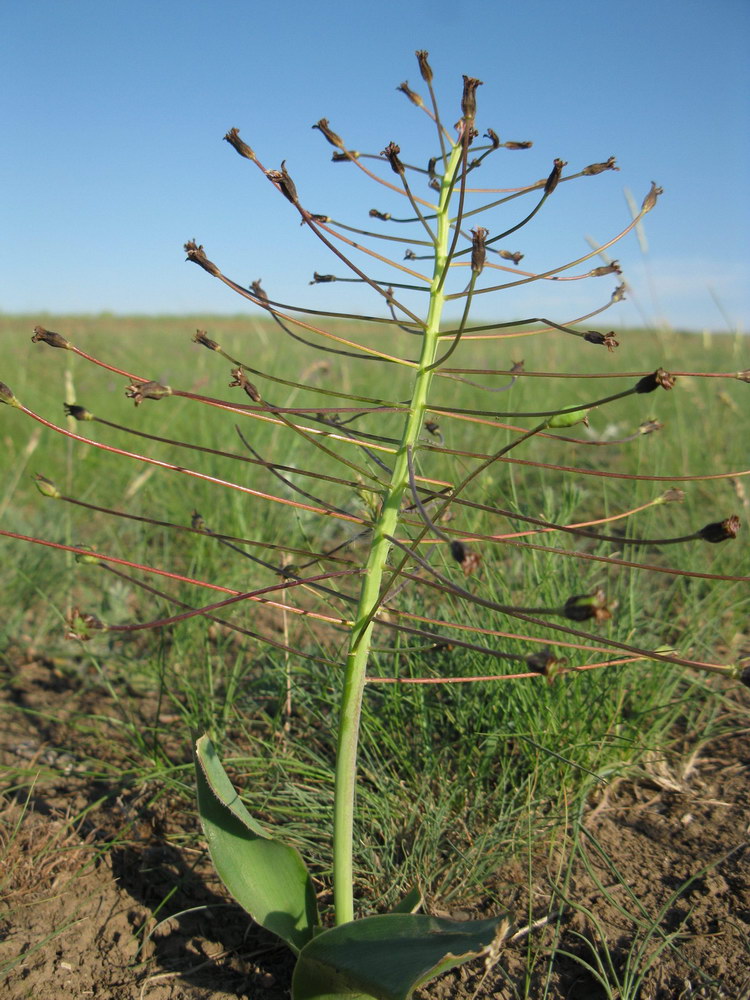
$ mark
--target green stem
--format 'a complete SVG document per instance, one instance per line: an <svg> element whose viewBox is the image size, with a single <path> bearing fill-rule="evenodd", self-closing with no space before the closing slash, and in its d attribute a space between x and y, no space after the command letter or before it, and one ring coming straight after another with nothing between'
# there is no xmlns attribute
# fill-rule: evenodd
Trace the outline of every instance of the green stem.
<svg viewBox="0 0 750 1000"><path fill-rule="evenodd" d="M448 265L448 250L451 228L448 211L452 190L454 173L462 155L462 144L453 147L442 185L438 210L434 269L430 292L430 303L419 362L415 375L411 402L393 469L391 481L378 519L373 528L371 547L365 569L356 615L351 630L340 712L335 783L334 827L334 890L336 923L341 924L354 920L353 883L353 835L358 743L361 706L371 642L373 615L379 603L382 579L398 522L402 497L409 484L408 449L414 447L422 427L433 373L430 367L436 356L444 301L444 273Z"/></svg>

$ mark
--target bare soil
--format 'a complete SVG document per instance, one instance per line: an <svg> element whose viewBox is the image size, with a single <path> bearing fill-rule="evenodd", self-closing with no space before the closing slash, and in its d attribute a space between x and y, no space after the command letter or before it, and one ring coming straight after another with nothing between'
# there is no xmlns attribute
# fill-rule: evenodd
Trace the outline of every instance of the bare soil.
<svg viewBox="0 0 750 1000"><path fill-rule="evenodd" d="M7 669L1 698L6 722L0 735L0 761L4 776L0 799L0 993L4 998L128 1000L280 1000L289 996L291 956L235 906L215 877L186 799L171 799L158 784L134 787L110 777L127 771L126 743L116 763L117 741L109 738L105 749L70 721L82 712L105 720L112 714L107 692L37 656ZM748 1000L750 996L750 829L748 695L738 693L745 714L719 738L674 758L653 759L635 780L615 781L589 802L577 843L562 835L557 843L542 845L534 856L498 872L485 900L473 901L466 911L484 915L493 910L488 898L505 900L515 915L506 944L493 967L467 966L420 991L419 998L593 1000L609 997L631 1000ZM177 726L169 760L190 764L190 745ZM610 984L609 992L584 963L596 970L599 961ZM92 777L91 760L103 757L100 773ZM143 704L143 719L153 718L154 704ZM624 979L629 965L635 971L632 983ZM38 777L29 795L29 771Z"/></svg>

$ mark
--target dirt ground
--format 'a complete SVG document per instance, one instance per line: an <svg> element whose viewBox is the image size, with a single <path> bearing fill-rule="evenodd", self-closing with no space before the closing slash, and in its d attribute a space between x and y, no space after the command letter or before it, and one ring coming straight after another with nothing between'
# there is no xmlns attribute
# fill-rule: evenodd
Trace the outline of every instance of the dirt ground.
<svg viewBox="0 0 750 1000"><path fill-rule="evenodd" d="M106 765L95 780L90 776L95 740L68 727L74 713L110 714L106 692L79 683L42 659L33 658L6 676L1 697L5 721L0 738L0 763L4 775L0 803L0 995L8 1000L84 1000L279 1000L289 996L290 955L234 905L216 879L196 831L196 817L154 788L112 788ZM567 839L531 859L530 867L519 862L497 873L493 897L505 899L516 916L496 967L467 966L418 992L421 999L540 997L546 1000L720 1000L750 999L750 731L746 726L749 692L736 694L745 709L733 731L678 757L651 761L637 781L616 781L589 802L577 851ZM189 761L189 746L176 725L169 759ZM19 791L13 786L20 768L39 775L29 798L27 780ZM599 961L610 983L609 992L583 962L596 969ZM489 915L481 900L471 907L479 915ZM78 758L87 756L85 776Z"/></svg>

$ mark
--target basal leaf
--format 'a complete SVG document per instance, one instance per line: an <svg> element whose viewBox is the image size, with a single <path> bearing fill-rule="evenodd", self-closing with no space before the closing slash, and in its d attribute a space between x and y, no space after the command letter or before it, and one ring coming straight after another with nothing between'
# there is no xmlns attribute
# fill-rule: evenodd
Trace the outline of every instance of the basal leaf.
<svg viewBox="0 0 750 1000"><path fill-rule="evenodd" d="M296 849L269 836L247 811L227 775L208 737L203 735L196 743L195 752L199 812L213 863L224 884L240 905L260 924L286 941L295 952L299 952L310 939L318 922L317 905L312 883L302 857Z"/></svg>
<svg viewBox="0 0 750 1000"><path fill-rule="evenodd" d="M293 979L293 1000L337 1000L367 997L377 1000L408 1000L414 989L440 974L486 953L496 939L502 940L508 923L504 918L460 922L423 915L392 913L364 918L320 933L305 946L299 957Z"/></svg>

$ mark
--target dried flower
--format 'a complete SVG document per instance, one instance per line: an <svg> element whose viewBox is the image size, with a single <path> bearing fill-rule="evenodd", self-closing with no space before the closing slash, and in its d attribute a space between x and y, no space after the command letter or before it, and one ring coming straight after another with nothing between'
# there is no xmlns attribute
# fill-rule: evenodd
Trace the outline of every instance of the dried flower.
<svg viewBox="0 0 750 1000"><path fill-rule="evenodd" d="M378 219L382 221L388 221L391 217L391 213L384 213L376 209L369 209L369 217Z"/></svg>
<svg viewBox="0 0 750 1000"><path fill-rule="evenodd" d="M669 390L675 385L676 378L660 367L653 373L643 377L636 385L635 390L638 393L649 393L656 390L659 387Z"/></svg>
<svg viewBox="0 0 750 1000"><path fill-rule="evenodd" d="M349 162L360 158L361 154L358 150L347 150L343 152L333 153L331 159L333 163L345 162Z"/></svg>
<svg viewBox="0 0 750 1000"><path fill-rule="evenodd" d="M262 287L261 284L261 279L253 281L249 287L252 292L257 298L260 301L265 303L269 301L268 295Z"/></svg>
<svg viewBox="0 0 750 1000"><path fill-rule="evenodd" d="M672 488L667 490L658 498L656 502L659 503L684 502L686 495L681 489Z"/></svg>
<svg viewBox="0 0 750 1000"><path fill-rule="evenodd" d="M614 273L615 274L620 275L622 271L619 265L619 262L615 260L606 265L597 267L593 269L588 273L588 277L599 277Z"/></svg>
<svg viewBox="0 0 750 1000"><path fill-rule="evenodd" d="M750 370L739 371L735 376L735 378L746 383L750 383Z"/></svg>
<svg viewBox="0 0 750 1000"><path fill-rule="evenodd" d="M345 152L345 146L342 139L334 132L329 128L329 119L323 118L311 127L314 129L318 129L324 136L331 145Z"/></svg>
<svg viewBox="0 0 750 1000"><path fill-rule="evenodd" d="M591 594L583 595L574 595L567 599L563 609L565 617L573 621L584 621L592 619L598 622L612 619L612 614L617 605L617 601L607 605L605 591L600 588Z"/></svg>
<svg viewBox="0 0 750 1000"><path fill-rule="evenodd" d="M296 205L299 204L299 200L295 185L290 176L286 168L286 161L282 161L280 170L272 170L266 171L266 175L272 182L278 186L282 194L292 203Z"/></svg>
<svg viewBox="0 0 750 1000"><path fill-rule="evenodd" d="M172 395L172 389L168 386L155 381L149 381L141 383L133 383L127 387L125 393L127 398L133 398L136 408L146 399L158 400Z"/></svg>
<svg viewBox="0 0 750 1000"><path fill-rule="evenodd" d="M464 83L461 104L463 119L467 122L473 122L476 116L476 89L483 84L481 80L463 75L463 79Z"/></svg>
<svg viewBox="0 0 750 1000"><path fill-rule="evenodd" d="M641 423L638 428L640 433L646 435L661 430L665 424L657 420L648 420Z"/></svg>
<svg viewBox="0 0 750 1000"><path fill-rule="evenodd" d="M644 214L648 212L656 205L657 198L663 193L663 188L659 187L652 181L651 187L642 204L641 212Z"/></svg>
<svg viewBox="0 0 750 1000"><path fill-rule="evenodd" d="M511 261L517 266L523 258L524 254L520 252L512 252L505 250L501 250L497 252L501 258L507 260Z"/></svg>
<svg viewBox="0 0 750 1000"><path fill-rule="evenodd" d="M205 533L208 529L204 519L200 513L196 510L194 510L191 517L191 526L194 530Z"/></svg>
<svg viewBox="0 0 750 1000"><path fill-rule="evenodd" d="M59 499L62 495L59 490L53 482L43 475L37 474L34 478L35 483L40 493L48 498Z"/></svg>
<svg viewBox="0 0 750 1000"><path fill-rule="evenodd" d="M720 522L709 523L697 532L697 535L707 542L714 544L727 540L733 539L737 537L740 526L740 519L737 515L733 515L728 518Z"/></svg>
<svg viewBox="0 0 750 1000"><path fill-rule="evenodd" d="M107 631L107 626L102 623L95 615L83 613L77 607L72 609L66 619L67 631L65 637L69 639L75 639L81 641L89 641L92 637L90 633L93 631Z"/></svg>
<svg viewBox="0 0 750 1000"><path fill-rule="evenodd" d="M95 418L93 414L84 407L78 405L65 403L64 406L64 410L66 415L71 417L78 421L93 421Z"/></svg>
<svg viewBox="0 0 750 1000"><path fill-rule="evenodd" d="M195 263L214 276L222 276L219 268L211 261L207 258L202 245L198 245L194 239L184 244L184 248L187 254L187 260Z"/></svg>
<svg viewBox="0 0 750 1000"><path fill-rule="evenodd" d="M614 290L611 297L611 303L615 303L621 301L625 298L626 288L625 283L620 283Z"/></svg>
<svg viewBox="0 0 750 1000"><path fill-rule="evenodd" d="M619 346L619 342L615 336L614 331L611 331L605 335L598 331L588 331L583 334L583 339L594 344L606 346L610 353Z"/></svg>
<svg viewBox="0 0 750 1000"><path fill-rule="evenodd" d="M424 102L421 96L417 93L410 89L407 81L403 81L396 89L401 92L416 106L421 108L424 107Z"/></svg>
<svg viewBox="0 0 750 1000"><path fill-rule="evenodd" d="M198 329L193 337L193 342L200 344L213 351L220 351L221 349L220 345L215 341L211 339L207 336L206 331Z"/></svg>
<svg viewBox="0 0 750 1000"><path fill-rule="evenodd" d="M556 158L554 161L554 166L545 184L544 191L545 197L550 195L554 191L558 184L564 166L567 165L567 161L563 161L562 159Z"/></svg>
<svg viewBox="0 0 750 1000"><path fill-rule="evenodd" d="M470 576L476 571L481 563L481 555L475 551L469 550L461 541L455 540L451 542L450 549L451 554L454 560L460 564L465 576Z"/></svg>
<svg viewBox="0 0 750 1000"><path fill-rule="evenodd" d="M16 407L21 405L9 387L4 383L0 381L0 402Z"/></svg>
<svg viewBox="0 0 750 1000"><path fill-rule="evenodd" d="M233 368L231 372L234 380L229 383L229 387L241 387L254 402L261 402L261 396L256 387L249 381L241 368Z"/></svg>
<svg viewBox="0 0 750 1000"><path fill-rule="evenodd" d="M322 283L329 283L334 282L338 280L336 276L332 274L320 274L314 271L313 280L309 282L310 285Z"/></svg>
<svg viewBox="0 0 750 1000"><path fill-rule="evenodd" d="M415 53L418 60L421 75L424 81L430 84L433 78L433 73L428 61L428 52L424 50L419 50Z"/></svg>
<svg viewBox="0 0 750 1000"><path fill-rule="evenodd" d="M488 129L484 134L485 137L490 139L491 144L493 149L497 149L500 145L500 141L499 137L496 132L492 129Z"/></svg>
<svg viewBox="0 0 750 1000"><path fill-rule="evenodd" d="M403 163L399 160L400 147L392 141L388 145L381 153L389 162L393 171L399 175L403 175L405 171Z"/></svg>
<svg viewBox="0 0 750 1000"><path fill-rule="evenodd" d="M502 144L505 149L512 150L523 150L531 148L533 145L533 141L507 141Z"/></svg>
<svg viewBox="0 0 750 1000"><path fill-rule="evenodd" d="M608 170L612 170L619 171L620 168L615 165L615 156L610 156L607 161L592 164L586 167L582 170L582 174L587 175L595 175Z"/></svg>
<svg viewBox="0 0 750 1000"><path fill-rule="evenodd" d="M70 342L64 337L58 333L47 330L39 325L34 328L34 334L31 339L33 343L43 342L52 347L63 349L70 349Z"/></svg>
<svg viewBox="0 0 750 1000"><path fill-rule="evenodd" d="M254 152L244 141L239 138L239 131L236 127L231 129L224 135L224 140L228 142L237 151L239 155L254 161L256 157Z"/></svg>
<svg viewBox="0 0 750 1000"><path fill-rule="evenodd" d="M482 272L486 258L486 247L485 245L489 230L482 227L478 227L472 230L472 243L471 266L472 272L479 274Z"/></svg>
<svg viewBox="0 0 750 1000"><path fill-rule="evenodd" d="M552 683L567 662L567 658L559 658L554 655L551 647L545 646L536 652L525 656L526 663L530 671L544 675L549 683Z"/></svg>

